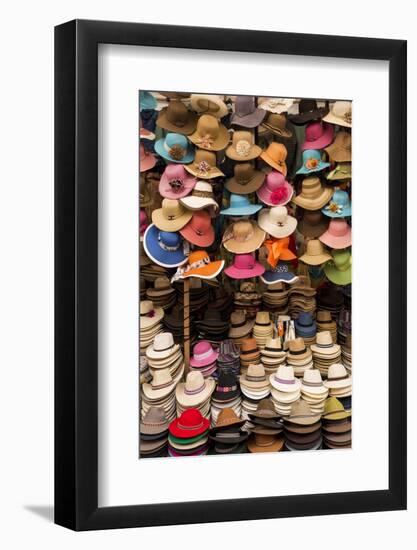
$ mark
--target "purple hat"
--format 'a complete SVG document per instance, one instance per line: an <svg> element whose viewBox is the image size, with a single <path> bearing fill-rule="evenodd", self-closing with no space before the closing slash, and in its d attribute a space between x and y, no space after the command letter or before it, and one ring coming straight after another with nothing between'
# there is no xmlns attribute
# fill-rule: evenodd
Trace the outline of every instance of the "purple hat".
<svg viewBox="0 0 417 550"><path fill-rule="evenodd" d="M315 149L322 149L326 147L332 143L334 136L334 127L330 124L324 122L318 121L314 121L309 123L306 127L305 132L305 140L301 147L302 150Z"/></svg>
<svg viewBox="0 0 417 550"><path fill-rule="evenodd" d="M293 195L293 187L286 180L283 174L277 171L273 170L267 175L263 184L256 192L259 199L265 204L271 206L282 206L288 203L291 199Z"/></svg>
<svg viewBox="0 0 417 550"><path fill-rule="evenodd" d="M231 124L238 125L247 128L254 128L260 124L266 115L266 111L255 106L255 98L252 96L237 96L235 103L235 111L231 118Z"/></svg>
<svg viewBox="0 0 417 550"><path fill-rule="evenodd" d="M190 359L190 367L202 367L207 366L216 361L220 352L214 350L210 342L203 340L195 345L193 349L193 355Z"/></svg>
<svg viewBox="0 0 417 550"><path fill-rule="evenodd" d="M159 188L159 192L164 198L175 199L183 198L189 194L195 186L197 179L193 177L185 170L183 165L179 164L172 164L167 165L160 179Z"/></svg>
<svg viewBox="0 0 417 550"><path fill-rule="evenodd" d="M237 254L234 256L233 263L227 268L224 271L228 276L234 279L243 279L255 277L261 275L265 272L265 268L258 262L257 262L254 253L248 253L246 254Z"/></svg>

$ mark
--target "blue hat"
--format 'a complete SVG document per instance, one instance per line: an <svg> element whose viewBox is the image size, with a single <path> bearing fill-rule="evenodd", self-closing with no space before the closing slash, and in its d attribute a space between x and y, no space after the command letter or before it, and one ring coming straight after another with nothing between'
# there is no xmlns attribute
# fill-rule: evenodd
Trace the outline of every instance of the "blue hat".
<svg viewBox="0 0 417 550"><path fill-rule="evenodd" d="M187 257L184 252L184 243L179 233L175 232L168 232L160 231L154 224L150 224L146 230L143 239L143 247L148 257L155 263L161 266L169 268L173 267L177 267L183 264L187 261Z"/></svg>
<svg viewBox="0 0 417 550"><path fill-rule="evenodd" d="M320 171L330 166L330 163L322 161L320 151L311 149L303 151L302 156L302 167L295 173L300 174L308 174Z"/></svg>
<svg viewBox="0 0 417 550"><path fill-rule="evenodd" d="M289 270L288 265L284 262L279 261L275 268L265 272L264 274L260 276L261 280L267 285L276 283L277 282L283 282L291 284L298 280L298 276L293 273Z"/></svg>
<svg viewBox="0 0 417 550"><path fill-rule="evenodd" d="M157 141L154 147L156 152L166 160L170 162L184 164L191 163L194 158L194 151L191 145L185 136L177 133L168 133L164 138Z"/></svg>
<svg viewBox="0 0 417 550"><path fill-rule="evenodd" d="M299 337L311 337L315 336L317 330L316 328L316 324L310 312L301 312L295 322L296 335Z"/></svg>
<svg viewBox="0 0 417 550"><path fill-rule="evenodd" d="M347 192L339 189L336 189L331 200L328 205L322 208L322 213L329 217L334 218L340 218L347 217L351 216L351 202L349 196Z"/></svg>
<svg viewBox="0 0 417 550"><path fill-rule="evenodd" d="M145 110L151 109L152 110L156 109L157 104L157 100L156 99L150 92L144 91L139 91L139 107L140 111Z"/></svg>
<svg viewBox="0 0 417 550"><path fill-rule="evenodd" d="M220 214L232 216L245 216L254 214L262 209L262 205L258 204L252 204L246 195L231 194L230 199L230 204L229 208L222 210Z"/></svg>

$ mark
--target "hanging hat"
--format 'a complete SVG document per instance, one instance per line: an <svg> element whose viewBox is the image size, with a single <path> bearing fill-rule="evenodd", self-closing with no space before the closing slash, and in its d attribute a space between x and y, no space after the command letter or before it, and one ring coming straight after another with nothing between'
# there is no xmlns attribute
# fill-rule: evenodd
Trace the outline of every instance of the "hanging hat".
<svg viewBox="0 0 417 550"><path fill-rule="evenodd" d="M151 406L140 422L140 434L149 435L155 435L165 433L168 429L169 423L166 417L164 409L161 407L157 407Z"/></svg>
<svg viewBox="0 0 417 550"><path fill-rule="evenodd" d="M324 412L323 419L328 420L343 420L351 416L351 412L346 411L343 406L341 402L335 397L330 397L326 399Z"/></svg>
<svg viewBox="0 0 417 550"><path fill-rule="evenodd" d="M351 134L345 131L341 131L336 134L334 142L325 149L328 154L330 158L333 162L351 162Z"/></svg>
<svg viewBox="0 0 417 550"><path fill-rule="evenodd" d="M259 108L263 109L270 112L279 114L284 112L288 112L289 108L293 105L295 99L285 98L267 98L262 99L259 104Z"/></svg>
<svg viewBox="0 0 417 550"><path fill-rule="evenodd" d="M273 268L267 271L260 277L263 282L268 285L274 284L278 282L284 282L290 284L295 283L299 277L292 272L290 270L288 266L285 262L280 261L275 268Z"/></svg>
<svg viewBox="0 0 417 550"><path fill-rule="evenodd" d="M190 177L185 170L183 165L173 164L168 164L160 178L159 187L159 192L163 198L178 199L184 197L190 193L194 187L197 181L196 178Z"/></svg>
<svg viewBox="0 0 417 550"><path fill-rule="evenodd" d="M194 158L194 151L192 147L185 136L177 133L168 133L165 137L156 141L154 147L156 152L166 160L170 162L184 164L190 163Z"/></svg>
<svg viewBox="0 0 417 550"><path fill-rule="evenodd" d="M155 263L161 266L169 268L179 266L183 264L188 260L184 250L184 244L179 234L175 232L160 231L156 225L151 224L145 232L143 239L143 247L148 257Z"/></svg>
<svg viewBox="0 0 417 550"><path fill-rule="evenodd" d="M307 369L304 373L303 378L301 384L301 390L307 394L311 394L319 396L327 396L328 392L323 382L319 369Z"/></svg>
<svg viewBox="0 0 417 550"><path fill-rule="evenodd" d="M142 390L144 395L146 399L153 401L162 399L170 394L175 388L176 382L171 376L169 369L161 369L155 371L151 382L142 384Z"/></svg>
<svg viewBox="0 0 417 550"><path fill-rule="evenodd" d="M174 100L181 100L186 99L190 97L190 93L186 92L177 92L179 91L171 92L163 91L158 94L166 98Z"/></svg>
<svg viewBox="0 0 417 550"><path fill-rule="evenodd" d="M312 149L308 149L303 151L302 156L302 167L297 170L295 174L309 174L321 171L330 166L330 163L326 162L322 160L320 151Z"/></svg>
<svg viewBox="0 0 417 550"><path fill-rule="evenodd" d="M224 270L225 274L234 279L244 279L249 278L256 277L264 273L265 269L256 259L254 253L248 253L246 254L236 254L233 259L233 263L228 267Z"/></svg>
<svg viewBox="0 0 417 550"><path fill-rule="evenodd" d="M312 239L307 242L306 252L298 259L309 265L315 266L320 265L332 259L331 255L327 251L324 247L320 240L316 239Z"/></svg>
<svg viewBox="0 0 417 550"><path fill-rule="evenodd" d="M189 140L200 148L211 151L219 151L225 148L229 142L229 134L227 128L221 124L220 124L218 119L212 115L204 114L198 119L196 131L188 137Z"/></svg>
<svg viewBox="0 0 417 550"><path fill-rule="evenodd" d="M285 237L280 239L269 239L264 241L263 246L267 249L268 253L266 260L269 265L274 269L277 265L279 260L289 261L297 258L297 256L289 249L290 239L289 237Z"/></svg>
<svg viewBox="0 0 417 550"><path fill-rule="evenodd" d="M287 175L287 164L286 166L287 151L286 146L282 144L277 142L273 142L268 145L267 149L260 154L261 159L274 169L281 173L285 176Z"/></svg>
<svg viewBox="0 0 417 550"><path fill-rule="evenodd" d="M235 110L231 118L231 124L237 125L248 128L253 128L259 125L265 117L265 111L256 107L255 102L255 96L236 96L235 103Z"/></svg>
<svg viewBox="0 0 417 550"><path fill-rule="evenodd" d="M208 247L212 245L215 239L215 234L213 226L211 224L211 218L208 212L204 210L194 211L191 221L180 230L180 233L184 239L197 246L204 247Z"/></svg>
<svg viewBox="0 0 417 550"><path fill-rule="evenodd" d="M185 266L178 269L176 274L173 279L175 280L180 279L184 279L190 277L195 277L203 279L214 279L222 270L224 266L224 260L215 261L211 261L209 256L205 250L198 250L190 253L188 258L188 262Z"/></svg>
<svg viewBox="0 0 417 550"><path fill-rule="evenodd" d="M169 232L173 232L178 231L184 227L189 222L192 217L192 212L186 209L178 200L165 198L162 202L162 208L154 210L152 213L152 221L159 230Z"/></svg>
<svg viewBox="0 0 417 550"><path fill-rule="evenodd" d="M349 101L336 101L330 106L330 111L323 119L323 121L342 126L352 128L352 103Z"/></svg>
<svg viewBox="0 0 417 550"><path fill-rule="evenodd" d="M200 179L211 179L217 177L224 176L223 172L216 166L216 155L214 152L201 149L197 149L194 160L191 164L185 165L184 168L190 173Z"/></svg>
<svg viewBox="0 0 417 550"><path fill-rule="evenodd" d="M323 207L330 199L334 191L331 187L324 187L319 178L313 175L312 177L308 177L303 180L302 185L301 193L294 198L293 201L296 205L308 210L317 210Z"/></svg>
<svg viewBox="0 0 417 550"><path fill-rule="evenodd" d="M326 178L331 181L339 181L348 180L352 179L351 167L351 163L346 162L344 163L338 163L335 168L326 175Z"/></svg>
<svg viewBox="0 0 417 550"><path fill-rule="evenodd" d="M203 181L197 181L195 186L190 195L180 199L180 203L188 209L194 211L203 209L209 207L215 211L219 208L217 203L214 199L213 188L211 184L207 182Z"/></svg>
<svg viewBox="0 0 417 550"><path fill-rule="evenodd" d="M141 142L140 147L140 151L139 166L140 172L144 172L154 167L156 163L156 159L154 155L150 152L144 148L143 144Z"/></svg>
<svg viewBox="0 0 417 550"><path fill-rule="evenodd" d="M228 109L226 104L223 99L218 95L200 94L192 94L190 100L191 108L198 113L203 114L209 114L219 119L224 117L228 113Z"/></svg>
<svg viewBox="0 0 417 550"><path fill-rule="evenodd" d="M184 411L179 418L174 419L169 426L169 433L175 437L180 438L192 438L202 434L208 430L210 426L210 421L202 416L201 412L193 407ZM189 373L193 375L197 373Z"/></svg>
<svg viewBox="0 0 417 550"><path fill-rule="evenodd" d="M318 150L326 147L332 142L334 135L334 129L332 125L324 123L320 121L314 121L309 123L306 127L305 132L305 140L301 146L302 150L314 149Z"/></svg>
<svg viewBox="0 0 417 550"><path fill-rule="evenodd" d="M323 208L322 207L322 212L327 216L333 218L338 218L347 217L351 216L351 202L349 196L347 192L339 189L336 189L329 204Z"/></svg>
<svg viewBox="0 0 417 550"><path fill-rule="evenodd" d="M215 388L215 381L211 378L204 378L201 372L197 371L192 371L188 373L185 383L179 383L176 388L176 399L181 407L196 407L204 403L212 394Z"/></svg>
<svg viewBox="0 0 417 550"><path fill-rule="evenodd" d="M281 173L274 170L267 174L264 183L257 191L258 198L265 204L271 206L282 206L288 203L291 199L293 195L293 188Z"/></svg>
<svg viewBox="0 0 417 550"><path fill-rule="evenodd" d="M311 425L316 423L320 421L321 415L314 414L311 409L308 403L303 399L301 399L292 405L290 414L288 419L291 423L301 425Z"/></svg>
<svg viewBox="0 0 417 550"><path fill-rule="evenodd" d="M317 333L316 338L316 343L311 345L310 348L313 353L323 356L331 356L340 354L340 345L334 343L331 335L330 331L323 331Z"/></svg>
<svg viewBox="0 0 417 550"><path fill-rule="evenodd" d="M142 117L140 115L139 120L139 135L140 139L143 139L153 141L155 138L155 134L147 129L143 127L142 121Z"/></svg>
<svg viewBox="0 0 417 550"><path fill-rule="evenodd" d="M291 131L287 128L287 117L283 114L274 113L270 112L262 123L262 127L266 128L268 130L273 134L285 138L289 138L293 135Z"/></svg>
<svg viewBox="0 0 417 550"><path fill-rule="evenodd" d="M325 116L328 112L328 108L324 107L318 107L316 99L302 99L299 103L299 113L296 115L290 115L289 117L291 121L295 124L301 125L314 120L320 119Z"/></svg>
<svg viewBox="0 0 417 550"><path fill-rule="evenodd" d="M234 194L245 195L257 191L264 181L265 177L264 173L255 169L251 162L242 162L240 163L236 163L234 167L234 176L226 181L226 186L227 190Z"/></svg>
<svg viewBox="0 0 417 550"><path fill-rule="evenodd" d="M295 321L295 326L296 332L298 337L308 338L315 335L317 330L316 324L310 312L300 312L299 316Z"/></svg>
<svg viewBox="0 0 417 550"><path fill-rule="evenodd" d="M242 338L247 335L252 331L254 323L254 319L247 319L246 314L244 310L233 311L230 318L230 328L228 333L228 337L233 339Z"/></svg>
<svg viewBox="0 0 417 550"><path fill-rule="evenodd" d="M341 249L346 248L351 246L352 242L351 228L348 224L344 218L336 218L331 220L328 229L319 237L320 241L331 248L336 249Z"/></svg>
<svg viewBox="0 0 417 550"><path fill-rule="evenodd" d="M210 342L203 340L195 345L193 349L193 353L190 359L190 367L203 367L209 365L217 360L219 352L214 350Z"/></svg>
<svg viewBox="0 0 417 550"><path fill-rule="evenodd" d="M179 134L188 135L194 132L197 124L197 114L188 110L184 104L184 103L178 100L173 100L168 103L168 106L161 110L155 124L165 130Z"/></svg>
<svg viewBox="0 0 417 550"><path fill-rule="evenodd" d="M269 209L263 209L258 216L258 224L265 232L277 238L281 238L289 236L295 231L297 224L296 218L289 216L285 206L275 206Z"/></svg>
<svg viewBox="0 0 417 550"><path fill-rule="evenodd" d="M339 363L335 363L329 367L327 379L324 383L325 386L330 389L343 388L351 386L352 382L352 377L348 374L344 365Z"/></svg>
<svg viewBox="0 0 417 550"><path fill-rule="evenodd" d="M328 227L328 220L323 214L320 210L304 210L301 220L298 223L297 229L303 236L311 238L318 238L325 232Z"/></svg>
<svg viewBox="0 0 417 550"><path fill-rule="evenodd" d="M237 161L248 161L259 157L262 151L260 147L254 143L254 136L252 132L236 130L233 134L232 139L232 143L225 151L226 156Z"/></svg>
<svg viewBox="0 0 417 550"><path fill-rule="evenodd" d="M248 220L242 220L236 222L225 230L223 241L223 246L230 252L239 254L252 252L260 248L265 238L265 232L259 228L256 222Z"/></svg>
<svg viewBox="0 0 417 550"><path fill-rule="evenodd" d="M254 204L250 202L246 195L231 194L230 199L230 203L229 207L220 211L220 214L231 216L249 216L254 214L261 210L262 205L258 204Z"/></svg>
<svg viewBox="0 0 417 550"><path fill-rule="evenodd" d="M351 273L352 260L351 253L346 250L332 250L333 261L328 263L324 268L324 271L328 279L335 284L340 285L346 285L352 283L352 271Z"/></svg>
<svg viewBox="0 0 417 550"><path fill-rule="evenodd" d="M151 329L156 325L160 323L164 315L163 309L158 307L154 307L153 302L149 300L145 300L140 302L140 324L141 330L146 329Z"/></svg>
<svg viewBox="0 0 417 550"><path fill-rule="evenodd" d="M269 379L272 387L281 392L288 393L292 393L296 392L300 390L301 384L300 380L295 377L293 367L288 365L282 365L278 367L276 372L270 375Z"/></svg>
<svg viewBox="0 0 417 550"><path fill-rule="evenodd" d="M179 345L175 344L172 333L167 332L163 332L156 335L153 342L146 350L146 357L151 360L159 360L166 359L177 352L179 349Z"/></svg>
<svg viewBox="0 0 417 550"><path fill-rule="evenodd" d="M155 110L157 106L157 101L155 97L149 92L147 91L139 91L139 105L140 111L145 110Z"/></svg>

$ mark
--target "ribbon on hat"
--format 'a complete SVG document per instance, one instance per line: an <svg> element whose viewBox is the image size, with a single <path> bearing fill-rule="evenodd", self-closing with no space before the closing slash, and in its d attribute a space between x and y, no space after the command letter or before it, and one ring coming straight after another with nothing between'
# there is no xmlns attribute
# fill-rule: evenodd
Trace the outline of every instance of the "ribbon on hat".
<svg viewBox="0 0 417 550"><path fill-rule="evenodd" d="M269 265L273 268L275 268L283 251L287 249L287 248L281 240L270 239L263 242L268 251L267 261Z"/></svg>
<svg viewBox="0 0 417 550"><path fill-rule="evenodd" d="M191 270L198 269L203 267L211 263L210 259L211 258L207 257L205 258L197 261L190 264L188 264L184 267L178 267L176 272L173 277L172 276L171 283L172 283L178 280L185 274Z"/></svg>

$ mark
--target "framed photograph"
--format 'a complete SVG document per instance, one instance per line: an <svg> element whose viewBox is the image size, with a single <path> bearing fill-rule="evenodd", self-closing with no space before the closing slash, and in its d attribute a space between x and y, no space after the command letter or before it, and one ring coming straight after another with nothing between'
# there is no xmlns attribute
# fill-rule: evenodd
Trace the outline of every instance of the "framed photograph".
<svg viewBox="0 0 417 550"><path fill-rule="evenodd" d="M55 523L76 530L87 530L406 509L406 41L94 21L70 21L55 29L55 181L56 327L55 350Z"/></svg>

